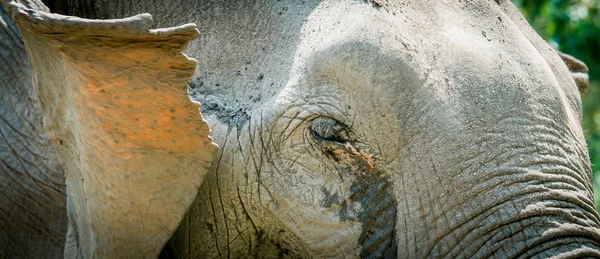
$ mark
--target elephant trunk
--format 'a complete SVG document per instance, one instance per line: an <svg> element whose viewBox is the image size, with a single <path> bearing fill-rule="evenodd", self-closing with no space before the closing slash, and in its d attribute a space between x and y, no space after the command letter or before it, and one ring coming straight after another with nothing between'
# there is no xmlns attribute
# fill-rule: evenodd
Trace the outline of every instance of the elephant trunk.
<svg viewBox="0 0 600 259"><path fill-rule="evenodd" d="M397 233L400 257L437 257L441 256L458 257L543 257L554 255L600 256L597 251L600 247L599 218L594 206L589 165L583 157L587 156L584 145L573 136L556 125L532 124L527 119L505 119L493 129L480 124L471 127L485 130L431 141L427 144L406 146L404 152L415 155L399 166L395 188L398 201ZM446 159L433 159L441 156L445 153Z"/></svg>

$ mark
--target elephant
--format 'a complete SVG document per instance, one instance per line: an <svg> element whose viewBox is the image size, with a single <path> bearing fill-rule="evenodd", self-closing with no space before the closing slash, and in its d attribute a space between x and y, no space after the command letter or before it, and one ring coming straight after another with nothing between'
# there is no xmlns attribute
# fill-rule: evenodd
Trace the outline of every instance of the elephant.
<svg viewBox="0 0 600 259"><path fill-rule="evenodd" d="M0 25L9 25L0 29L0 43L2 47L0 51L0 120L0 252L0 259L18 255L29 258L44 255L52 257L62 256L67 223L66 194L63 170L58 159L58 155L41 125L42 119L39 106L31 80L31 72L28 58L16 26L0 4Z"/></svg>
<svg viewBox="0 0 600 259"><path fill-rule="evenodd" d="M2 211L2 257L33 256L80 258L148 257L373 258L469 257L534 258L600 257L600 220L594 204L590 162L581 126L581 99L587 88L587 66L574 58L551 48L524 19L510 0L421 1L290 1L268 0L244 1L177 1L167 5L152 1L2 1L1 20L3 84L2 123Z"/></svg>

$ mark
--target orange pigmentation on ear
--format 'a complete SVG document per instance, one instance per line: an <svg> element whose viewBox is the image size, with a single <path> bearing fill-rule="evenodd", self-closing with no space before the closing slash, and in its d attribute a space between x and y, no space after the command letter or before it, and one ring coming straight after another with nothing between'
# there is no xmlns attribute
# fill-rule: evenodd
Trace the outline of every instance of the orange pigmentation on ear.
<svg viewBox="0 0 600 259"><path fill-rule="evenodd" d="M50 138L61 144L56 146L64 169L69 203L69 226L66 244L77 249L66 249L65 257L105 258L122 257L156 257L177 228L195 197L217 149L209 136L210 131L206 122L202 120L198 104L190 101L186 87L197 63L181 53L190 41L199 37L194 23L170 28L151 29L152 17L146 13L127 18L111 20L93 20L48 13L28 8L18 3L11 3L10 10L22 33L37 81L37 90L46 129Z"/></svg>

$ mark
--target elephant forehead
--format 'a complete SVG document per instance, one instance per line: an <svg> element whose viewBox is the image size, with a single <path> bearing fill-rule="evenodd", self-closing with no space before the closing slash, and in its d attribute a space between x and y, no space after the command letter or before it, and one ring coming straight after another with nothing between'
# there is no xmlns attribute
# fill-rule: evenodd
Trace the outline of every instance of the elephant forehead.
<svg viewBox="0 0 600 259"><path fill-rule="evenodd" d="M401 7L385 11L362 4L325 3L319 6L311 15L303 27L301 41L297 48L290 82L295 83L302 80L309 74L313 77L339 77L347 81L354 81L387 78L376 83L396 88L418 88L418 84L413 84L415 80L422 82L428 79L450 78L468 73L474 74L481 78L492 78L497 71L497 66L504 61L514 61L516 56L525 56L520 60L543 60L539 55L533 56L536 51L518 31L503 24L501 16L482 17L475 15L467 8L452 7L442 11L435 8L448 7L442 4L430 6L432 10L424 8L425 4L416 4L417 8ZM513 66L503 71L517 70L521 67ZM516 44L511 38L517 38ZM342 87L348 88L351 83ZM338 83L341 88L343 83Z"/></svg>
<svg viewBox="0 0 600 259"><path fill-rule="evenodd" d="M440 136L451 131L459 132L471 127L474 120L479 121L482 127L488 127L507 117L519 117L527 119L537 116L559 121L565 118L572 120L573 114L569 114L565 94L545 60L512 22L500 12L493 1L482 1L477 5L448 5L441 3L429 6L413 3L414 10L407 6L391 8L384 10L361 4L326 3L319 6L308 19L302 30L302 38L297 50L290 82L280 96L285 96L290 91L307 92L300 86L305 85L310 89L324 87L323 95L341 95L348 105L361 108L360 115L364 118L356 118L355 126L359 126L363 120L366 127L374 123L382 129L397 129L404 133L398 143L388 143L399 147L420 131L429 129L434 136ZM390 120L394 115L397 120Z"/></svg>
<svg viewBox="0 0 600 259"><path fill-rule="evenodd" d="M343 42L351 40L368 42L393 55L405 55L409 53L415 58L415 62L431 63L432 55L439 55L441 45L445 45L449 37L454 38L477 39L485 41L486 45L493 45L498 42L492 42L492 33L496 40L512 38L516 34L506 31L501 16L501 12L493 1L484 1L467 1L471 4L458 3L448 4L436 1L405 1L401 4L382 7L375 5L369 5L355 2L351 3L341 2L325 2L318 6L305 21L302 30L301 43L298 47L297 56L305 57L312 52L317 52ZM483 45L473 46L471 42L464 41L465 46L472 48L490 48ZM479 2L474 5L470 2Z"/></svg>

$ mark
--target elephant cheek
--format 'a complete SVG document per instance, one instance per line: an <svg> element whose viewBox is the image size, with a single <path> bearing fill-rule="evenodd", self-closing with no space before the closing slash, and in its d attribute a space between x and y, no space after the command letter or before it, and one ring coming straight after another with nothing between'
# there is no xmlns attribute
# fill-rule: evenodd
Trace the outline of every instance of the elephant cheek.
<svg viewBox="0 0 600 259"><path fill-rule="evenodd" d="M262 175L262 179L269 188L264 190L269 193L263 201L266 204L270 204L269 209L273 216L293 233L305 244L312 255L320 258L327 257L350 256L364 258L396 258L397 254L396 231L397 209L396 200L392 194L393 184L389 174L375 163L371 166L357 166L353 158L354 165L350 166L344 161L339 162L346 165L337 168L339 174L351 177L346 184L319 181L314 185L309 186L303 185L292 186L282 185L286 181L271 179L269 172ZM304 178L299 176L303 173L293 170L281 170L287 175L295 175L294 181L307 182L313 178ZM314 190L321 188L306 195L306 190ZM330 190L343 190L342 192Z"/></svg>

